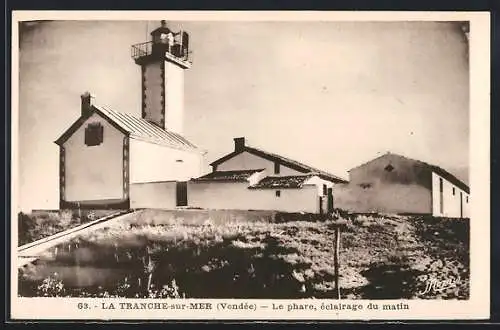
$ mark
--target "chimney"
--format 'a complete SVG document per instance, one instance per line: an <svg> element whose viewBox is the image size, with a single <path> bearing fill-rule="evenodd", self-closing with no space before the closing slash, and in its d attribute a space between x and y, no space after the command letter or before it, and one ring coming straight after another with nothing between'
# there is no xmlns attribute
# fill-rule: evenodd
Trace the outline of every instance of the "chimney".
<svg viewBox="0 0 500 330"><path fill-rule="evenodd" d="M88 91L81 95L81 115L84 116L88 114L92 111L92 99L93 97Z"/></svg>
<svg viewBox="0 0 500 330"><path fill-rule="evenodd" d="M235 150L236 152L240 151L244 151L243 150L245 146L245 138L243 137L237 137L239 138L234 138Z"/></svg>

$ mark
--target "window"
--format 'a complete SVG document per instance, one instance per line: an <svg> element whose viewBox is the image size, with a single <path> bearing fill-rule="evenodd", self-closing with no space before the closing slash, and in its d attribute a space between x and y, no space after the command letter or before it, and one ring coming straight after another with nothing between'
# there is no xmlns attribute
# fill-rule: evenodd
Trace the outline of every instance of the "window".
<svg viewBox="0 0 500 330"><path fill-rule="evenodd" d="M279 190L278 189L275 193L276 197L280 197L281 195L281 191Z"/></svg>
<svg viewBox="0 0 500 330"><path fill-rule="evenodd" d="M384 171L391 172L395 169L394 168L391 164L388 164L384 169L386 170Z"/></svg>
<svg viewBox="0 0 500 330"><path fill-rule="evenodd" d="M469 196L466 196L466 203L470 202L469 201Z"/></svg>
<svg viewBox="0 0 500 330"><path fill-rule="evenodd" d="M443 214L444 209L443 200L443 179L441 178L439 178L439 182L440 196L440 205L439 203L440 209L440 214Z"/></svg>
<svg viewBox="0 0 500 330"><path fill-rule="evenodd" d="M323 195L327 195L327 185L325 184L323 184Z"/></svg>
<svg viewBox="0 0 500 330"><path fill-rule="evenodd" d="M279 174L280 172L280 164L277 162L275 162L274 165L274 174Z"/></svg>
<svg viewBox="0 0 500 330"><path fill-rule="evenodd" d="M91 123L86 127L85 132L85 144L88 146L95 146L100 145L103 141L103 126L99 123Z"/></svg>
<svg viewBox="0 0 500 330"><path fill-rule="evenodd" d="M452 191L453 196L455 196L455 186L454 188L453 186Z"/></svg>

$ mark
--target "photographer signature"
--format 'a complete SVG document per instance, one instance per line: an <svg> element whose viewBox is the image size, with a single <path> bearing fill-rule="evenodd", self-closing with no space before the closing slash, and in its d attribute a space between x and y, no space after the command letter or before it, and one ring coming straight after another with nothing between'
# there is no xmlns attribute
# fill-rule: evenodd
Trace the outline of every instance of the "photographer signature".
<svg viewBox="0 0 500 330"><path fill-rule="evenodd" d="M424 291L419 293L423 294L430 293L428 292L437 293L442 292L448 289L456 288L460 281L458 278L451 278L444 280L439 280L435 278L429 278L426 282L426 286Z"/></svg>

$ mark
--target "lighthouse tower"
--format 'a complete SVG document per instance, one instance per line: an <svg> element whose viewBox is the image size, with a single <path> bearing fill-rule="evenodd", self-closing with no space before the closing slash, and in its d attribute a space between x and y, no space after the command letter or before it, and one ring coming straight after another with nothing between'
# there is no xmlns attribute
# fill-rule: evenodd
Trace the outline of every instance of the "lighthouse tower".
<svg viewBox="0 0 500 330"><path fill-rule="evenodd" d="M142 109L142 117L165 130L181 134L183 133L184 97L184 70L191 67L189 43L189 35L184 31L173 32L167 26L166 21L162 20L161 26L151 32L151 40L140 44L132 45L131 55L134 60L141 68L142 85L141 89Z"/></svg>

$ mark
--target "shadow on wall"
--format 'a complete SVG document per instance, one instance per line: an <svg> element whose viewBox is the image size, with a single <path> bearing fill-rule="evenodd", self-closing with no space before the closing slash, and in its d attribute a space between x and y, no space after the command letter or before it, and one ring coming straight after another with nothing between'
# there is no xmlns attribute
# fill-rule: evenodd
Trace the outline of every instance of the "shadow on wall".
<svg viewBox="0 0 500 330"><path fill-rule="evenodd" d="M336 208L357 213L401 213L424 214L431 213L431 194L429 189L417 184L408 184L386 183L377 181L368 183L356 184L353 183L336 185L334 192L334 204Z"/></svg>

